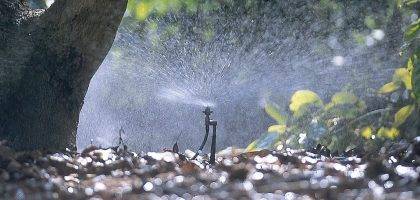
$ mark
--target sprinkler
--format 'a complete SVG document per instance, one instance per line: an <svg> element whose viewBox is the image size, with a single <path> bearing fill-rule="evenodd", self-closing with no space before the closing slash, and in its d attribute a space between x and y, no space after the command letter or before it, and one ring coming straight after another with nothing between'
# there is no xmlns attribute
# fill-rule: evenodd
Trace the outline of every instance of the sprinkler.
<svg viewBox="0 0 420 200"><path fill-rule="evenodd" d="M210 115L214 112L210 110L210 107L206 107L204 111L203 112L205 115L205 135L201 145L196 153L192 159L195 159L201 152L205 145L209 134L210 126L214 127L213 128L213 131L211 147L210 164L214 164L215 162L216 143L216 131L217 121L210 119Z"/></svg>

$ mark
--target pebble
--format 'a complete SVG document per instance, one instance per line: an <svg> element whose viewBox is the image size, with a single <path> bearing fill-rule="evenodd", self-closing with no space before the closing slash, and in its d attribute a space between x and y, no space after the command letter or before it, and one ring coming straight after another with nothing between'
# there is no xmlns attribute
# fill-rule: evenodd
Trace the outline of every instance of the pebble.
<svg viewBox="0 0 420 200"><path fill-rule="evenodd" d="M65 153L43 154L38 151L20 154L16 153L0 142L0 183L7 187L0 187L0 199L106 199L271 199L305 199L322 198L326 199L343 198L351 199L390 198L411 198L420 195L420 188L418 184L420 168L415 162L407 163L404 159L418 159L420 138L406 145L406 154L399 156L393 154L387 157L374 159L367 161L355 155L338 157L331 157L330 151L321 145L309 152L284 148L274 151L264 150L245 154L241 149L230 148L222 151L217 156L217 163L212 166L207 163L207 155L199 156L199 160L189 160L189 149L185 154L170 152L152 152L140 154L124 152L90 146L79 154L69 152Z"/></svg>

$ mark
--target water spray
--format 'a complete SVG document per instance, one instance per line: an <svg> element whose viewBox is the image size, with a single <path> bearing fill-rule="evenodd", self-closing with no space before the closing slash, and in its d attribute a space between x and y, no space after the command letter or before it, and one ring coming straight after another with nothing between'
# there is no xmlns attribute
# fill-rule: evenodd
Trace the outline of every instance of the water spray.
<svg viewBox="0 0 420 200"><path fill-rule="evenodd" d="M215 162L216 142L216 131L217 121L210 119L210 115L214 112L212 111L211 111L209 106L207 106L203 112L205 115L205 135L201 145L197 151L192 159L196 159L196 158L202 151L205 145L209 134L210 128L211 125L213 130L213 131L211 147L210 164L214 164Z"/></svg>

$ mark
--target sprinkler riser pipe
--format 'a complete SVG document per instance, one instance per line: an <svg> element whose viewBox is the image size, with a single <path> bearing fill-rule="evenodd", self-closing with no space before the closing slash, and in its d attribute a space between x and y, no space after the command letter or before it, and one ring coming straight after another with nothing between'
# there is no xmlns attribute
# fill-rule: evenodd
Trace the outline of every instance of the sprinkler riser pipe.
<svg viewBox="0 0 420 200"><path fill-rule="evenodd" d="M216 142L217 134L216 136L217 121L211 119L210 116L210 115L214 112L210 110L210 107L206 107L204 111L203 112L205 115L205 135L203 140L198 150L195 154L192 159L196 159L196 158L201 152L205 145L206 144L210 129L210 126L212 126L213 131L212 135L211 152L209 164L214 164L215 162Z"/></svg>

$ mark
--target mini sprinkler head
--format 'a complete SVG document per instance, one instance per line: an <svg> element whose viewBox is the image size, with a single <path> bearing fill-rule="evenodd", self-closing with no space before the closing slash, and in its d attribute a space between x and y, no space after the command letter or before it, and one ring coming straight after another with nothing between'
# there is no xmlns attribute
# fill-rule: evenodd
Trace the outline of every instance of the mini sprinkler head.
<svg viewBox="0 0 420 200"><path fill-rule="evenodd" d="M216 143L216 131L217 121L210 119L210 115L214 112L211 111L209 106L207 106L203 112L205 115L205 135L201 145L196 153L193 157L192 159L196 159L197 156L201 153L204 146L207 140L209 134L210 128L211 125L213 129L212 141L211 144L211 152L209 164L213 164L215 163Z"/></svg>
<svg viewBox="0 0 420 200"><path fill-rule="evenodd" d="M209 106L205 107L205 110L203 112L206 116L210 116L212 112L213 114L213 111L211 111Z"/></svg>

